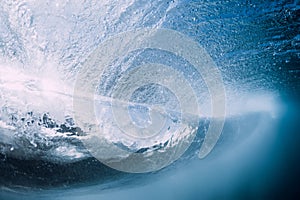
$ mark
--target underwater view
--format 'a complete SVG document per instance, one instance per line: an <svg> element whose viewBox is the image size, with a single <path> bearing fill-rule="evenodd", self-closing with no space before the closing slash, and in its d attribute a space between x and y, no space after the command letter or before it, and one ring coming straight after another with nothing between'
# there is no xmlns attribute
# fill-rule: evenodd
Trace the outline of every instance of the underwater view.
<svg viewBox="0 0 300 200"><path fill-rule="evenodd" d="M0 200L21 199L35 200L40 199L74 199L78 200L101 199L170 199L174 200L223 199L300 199L300 193L300 95L300 0L256 0L250 1L228 0L151 0L99 0L5 0L0 2Z"/></svg>

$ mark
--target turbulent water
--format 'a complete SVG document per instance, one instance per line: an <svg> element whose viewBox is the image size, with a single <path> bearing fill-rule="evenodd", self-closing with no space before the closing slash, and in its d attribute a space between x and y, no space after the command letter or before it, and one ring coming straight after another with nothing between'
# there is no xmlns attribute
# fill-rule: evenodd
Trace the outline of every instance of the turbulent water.
<svg viewBox="0 0 300 200"><path fill-rule="evenodd" d="M114 1L105 0L101 1L43 1L27 0L13 1L7 0L0 3L0 174L0 183L3 188L36 188L54 186L66 186L96 181L108 188L122 185L121 180L140 177L118 172L103 165L93 158L82 142L86 136L84 128L77 125L73 115L73 91L77 76L89 55L105 40L119 33L146 27L155 29L164 28L175 30L198 42L209 54L222 74L226 93L226 120L225 127L216 149L216 157L223 151L218 146L227 141L244 139L259 131L259 127L270 126L266 123L277 119L280 111L279 95L288 89L296 92L298 88L300 46L300 5L298 1L255 1L251 3L247 1L187 1L183 0L163 1L142 1L136 0ZM153 62L171 65L175 68L188 65L186 61L165 52L148 49L120 59L114 65L107 69L97 91L102 108L107 106L107 99L112 98L112 89L126 69L148 62ZM199 126L196 137L190 148L179 161L183 164L196 157L203 141L209 122L213 117L210 112L210 102L207 98L208 90L200 75L191 75L187 66L183 72L198 95L198 101L205 109L201 111L200 122L196 125L192 122L186 122L189 134ZM136 117L137 123L147 123L147 119L137 120L146 115L140 104L162 105L171 110L176 110L177 101L170 91L157 85L152 85L141 89L132 95L131 101L139 108ZM112 125L107 128L106 138L126 149L142 153L163 149L176 144L167 134L152 141L128 141L113 130L116 128ZM168 120L171 131L176 129L176 120ZM107 187L105 182L120 180ZM136 108L132 108L131 113L134 119Z"/></svg>

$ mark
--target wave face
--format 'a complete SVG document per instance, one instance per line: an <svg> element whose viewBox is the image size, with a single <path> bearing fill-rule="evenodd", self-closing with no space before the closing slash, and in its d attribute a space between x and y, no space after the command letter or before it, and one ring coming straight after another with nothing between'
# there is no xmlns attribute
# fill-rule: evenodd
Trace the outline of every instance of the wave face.
<svg viewBox="0 0 300 200"><path fill-rule="evenodd" d="M226 92L226 124L221 141L229 140L237 134L251 135L253 129L242 122L249 120L255 127L262 117L277 118L276 97L289 86L291 82L296 82L300 70L295 67L300 55L299 12L300 7L297 1L257 1L253 3L246 3L242 1L187 1L183 0L161 1L145 1L135 0L113 1L109 0L99 1L48 1L26 0L12 1L8 0L0 3L0 126L1 184L6 187L22 186L26 187L59 186L98 180L113 180L127 175L108 168L95 160L82 143L86 136L85 130L74 122L72 95L77 75L88 56L105 40L119 33L146 27L172 29L182 33L200 44L209 54L222 74ZM105 106L105 98L111 98L112 89L126 68L121 66L133 66L144 62L171 63L176 68L187 63L164 52L147 49L133 58L127 57L121 58L115 65L107 69L97 91L97 95L102 98L100 105ZM196 139L180 161L187 162L195 156L203 141L209 120L214 117L209 114L210 103L207 99L208 91L200 76L193 76L189 80L196 90L199 102L206 107L198 125L192 124L198 128ZM177 101L170 91L155 85L149 85L133 94L131 101L140 104L162 105L176 110ZM141 153L158 150L165 147L164 144L174 145L169 137L161 137L156 141L136 143L124 140L118 135L112 135L108 132L107 137L124 148ZM130 114L141 124L145 123L145 109L135 105ZM168 122L171 127L177 127L174 119ZM64 177L60 174L64 171L68 171ZM87 170L82 174L80 169ZM107 127L109 131L115 127ZM191 132L195 127L189 127ZM189 74L188 68L184 73ZM158 96L163 92L165 96ZM27 179L28 173L31 178Z"/></svg>

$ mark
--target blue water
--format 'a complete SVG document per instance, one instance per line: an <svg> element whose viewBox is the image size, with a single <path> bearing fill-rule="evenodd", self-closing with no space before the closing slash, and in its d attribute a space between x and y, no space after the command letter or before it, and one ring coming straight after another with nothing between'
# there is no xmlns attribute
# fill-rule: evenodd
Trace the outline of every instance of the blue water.
<svg viewBox="0 0 300 200"><path fill-rule="evenodd" d="M155 0L150 2L136 0L120 2L112 1L84 1L80 2L19 0L0 3L0 182L0 199L197 199L287 199L298 194L299 180L299 138L298 129L300 53L300 2L296 0L292 1L255 1L251 2L235 1L190 1L184 0L159 2ZM161 170L144 174L131 174L112 169L97 161L86 149L80 140L84 133L73 121L65 102L69 102L69 90L74 84L77 75L88 56L104 41L114 35L127 31L145 27L170 29L178 31L200 44L212 58L222 75L226 93L226 112L224 129L213 151L204 160L197 157L199 149L203 143L210 118L201 118L196 136L188 150L175 162ZM133 66L146 62L154 62L171 65L175 68L186 66L184 74L190 81L198 96L207 93L200 76L191 75L186 61L165 52L149 49L140 53L133 61L126 57L120 65L129 64ZM118 65L107 70L108 75L97 92L102 95L110 97L111 88L122 72ZM132 98L138 101L172 105L177 103L166 89L167 100L162 100L165 96L138 99L138 92ZM159 88L153 88L154 94L161 92ZM148 147L139 149L146 152ZM201 102L207 103L204 97Z"/></svg>

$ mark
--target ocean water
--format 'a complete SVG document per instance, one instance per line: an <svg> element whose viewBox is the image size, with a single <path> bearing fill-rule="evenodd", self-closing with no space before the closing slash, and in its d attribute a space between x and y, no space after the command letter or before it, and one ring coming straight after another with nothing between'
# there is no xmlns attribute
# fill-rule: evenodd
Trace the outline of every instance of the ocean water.
<svg viewBox="0 0 300 200"><path fill-rule="evenodd" d="M300 52L300 1L291 1L193 1L182 0L162 1L142 1L136 0L114 1L107 0L99 1L47 1L26 0L12 1L0 2L0 199L208 199L283 199L298 194L299 180L299 136L298 131ZM198 155L205 143L208 130L212 121L221 117L213 113L213 104L210 99L212 90L208 87L204 76L195 72L188 60L163 50L151 48L129 52L123 57L114 59L112 64L105 69L95 91L97 120L103 129L103 137L124 150L138 153L146 157L155 152L167 152L187 137L193 136L190 145L161 169L143 173L128 173L110 167L97 160L86 144L87 130L94 125L92 121L86 120L84 115L89 106L80 109L79 119L74 112L74 102L82 102L74 94L79 83L90 82L88 78L80 76L91 57L106 41L128 31L141 30L145 28L156 30L173 30L183 35L203 48L222 77L225 94L224 126L215 146L206 157L199 159ZM134 70L146 63L157 63L170 66L181 72L181 76L162 71L171 82L182 76L189 83L200 109L200 113L180 120L180 95L189 96L188 91L175 87L181 94L176 96L170 89L158 84L148 84L135 90L130 97L129 116L140 127L151 125L151 120L160 119L166 120L161 134L151 139L132 139L131 135L123 135L113 120L110 101L115 99L114 88L127 71ZM166 110L154 112L153 118L147 114L153 105L163 106ZM118 157L109 151L104 159L116 159L120 163L124 157ZM147 76L138 76L133 83L146 81ZM103 55L113 55L108 47ZM99 152L106 152L107 146L102 146ZM111 49L122 49L122 46L111 46ZM163 81L158 74L153 80ZM122 92L118 97L125 98L127 94ZM186 55L194 55L191 49ZM218 79L210 74L212 80Z"/></svg>

